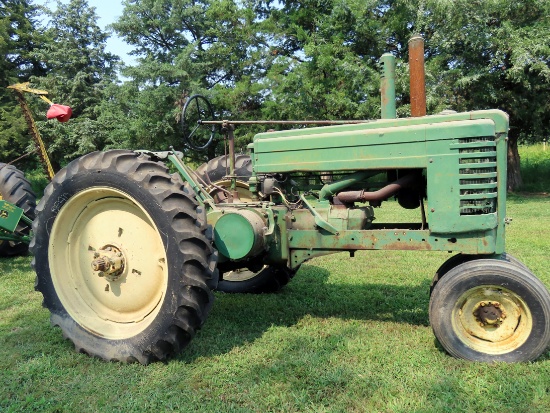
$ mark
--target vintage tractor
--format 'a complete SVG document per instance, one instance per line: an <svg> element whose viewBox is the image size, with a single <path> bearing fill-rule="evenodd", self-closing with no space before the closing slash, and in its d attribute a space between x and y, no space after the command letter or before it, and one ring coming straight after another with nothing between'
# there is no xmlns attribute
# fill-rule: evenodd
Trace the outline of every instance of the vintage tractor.
<svg viewBox="0 0 550 413"><path fill-rule="evenodd" d="M212 142L216 125L220 125L227 137L229 153L193 171L182 160L181 153L117 150L90 153L74 161L55 175L38 206L31 245L38 289L51 313L51 320L75 346L76 350L107 360L150 362L162 360L185 347L205 321L214 299L211 290L219 286L226 291L270 291L289 281L301 264L315 257L340 251L385 250L453 251L458 252L438 269L433 281L429 310L432 329L443 347L455 357L478 361L526 361L538 358L550 344L550 295L544 285L522 264L505 252L506 198L507 115L497 109L425 116L424 93L413 92L423 75L422 39L412 38L410 46L412 117L396 119L393 55L382 56L382 120L337 122L308 122L332 125L257 134L248 148L249 155L234 154L233 129L244 122L215 121L208 101L200 96L191 97L184 108L184 119L194 112L197 119L188 138L191 146L202 150ZM374 210L392 196L405 209L418 209L418 219L411 223L377 223ZM165 162L170 162L178 173L171 173ZM207 128L205 141L198 135Z"/></svg>

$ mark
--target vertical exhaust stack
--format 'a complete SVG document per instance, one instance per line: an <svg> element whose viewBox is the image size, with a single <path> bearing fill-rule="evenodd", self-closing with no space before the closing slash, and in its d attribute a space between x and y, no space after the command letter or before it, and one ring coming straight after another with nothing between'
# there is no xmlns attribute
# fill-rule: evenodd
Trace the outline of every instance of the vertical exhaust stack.
<svg viewBox="0 0 550 413"><path fill-rule="evenodd" d="M396 69L395 57L389 53L385 53L380 57L381 80L381 86L380 90L381 96L381 119L389 119L396 118L396 105L395 82L395 67Z"/></svg>
<svg viewBox="0 0 550 413"><path fill-rule="evenodd" d="M418 117L426 115L425 73L424 60L424 39L419 35L415 35L408 41L409 49L410 90L411 110L411 117Z"/></svg>

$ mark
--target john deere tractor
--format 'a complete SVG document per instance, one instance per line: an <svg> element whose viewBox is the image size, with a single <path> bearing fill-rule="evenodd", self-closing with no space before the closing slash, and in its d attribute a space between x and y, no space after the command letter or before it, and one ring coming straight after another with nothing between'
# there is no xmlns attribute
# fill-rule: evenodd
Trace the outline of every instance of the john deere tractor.
<svg viewBox="0 0 550 413"><path fill-rule="evenodd" d="M205 97L192 96L184 107L184 119L193 112L196 119L187 137L189 145L200 150L211 144L220 126L228 140L228 155L214 160L194 171L183 162L182 154L172 149L165 152L118 150L91 153L74 161L55 175L38 206L30 247L37 276L36 288L42 293L52 320L74 344L77 350L107 360L147 363L168 358L186 346L205 321L213 302L212 289L245 292L273 291L288 281L303 263L315 257L342 251L384 250L456 251L436 272L430 294L429 316L436 338L451 355L468 360L517 362L537 359L550 344L550 296L544 285L519 261L505 252L508 115L496 109L425 116L423 88L423 52L410 56L412 117L396 119L394 81L395 59L389 54L382 56L382 119L367 121L309 121L319 126L256 134L245 155L235 153L233 132L242 122L213 120L213 111ZM378 223L375 212L389 197L396 197L400 207L418 211L415 222ZM410 42L411 52L419 52L417 37Z"/></svg>

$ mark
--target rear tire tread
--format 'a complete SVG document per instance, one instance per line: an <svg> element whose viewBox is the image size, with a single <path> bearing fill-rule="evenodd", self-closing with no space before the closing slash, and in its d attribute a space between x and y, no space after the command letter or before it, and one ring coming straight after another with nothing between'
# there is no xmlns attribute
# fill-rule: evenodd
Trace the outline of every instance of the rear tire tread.
<svg viewBox="0 0 550 413"><path fill-rule="evenodd" d="M35 289L43 294L43 306L50 310L52 324L60 327L68 338L74 343L76 350L107 360L116 360L122 362L130 362L136 360L143 364L165 359L174 354L186 345L197 329L201 327L212 306L213 296L211 289L217 285L218 277L216 266L217 254L207 233L203 211L178 176L170 175L164 164L151 161L147 155L121 150L114 150L106 152L94 152L72 162L55 177L45 190L45 194L37 208L37 218L33 224L34 237L31 243L31 250L35 256L32 261L32 266L37 273ZM172 223L171 230L171 242L176 242L181 252L182 262L179 272L180 291L174 291L177 302L177 309L170 316L171 320L163 332L156 334L151 342L143 344L137 343L119 350L116 345L106 344L106 348L115 349L111 352L97 350L96 343L102 339L97 337L81 328L73 328L79 324L72 320L60 303L52 283L49 270L45 271L46 262L36 260L42 249L48 249L47 222L48 214L44 211L52 207L50 199L59 190L70 186L73 179L78 176L92 173L107 174L138 183L155 201L163 212ZM190 225L182 225L180 214L182 210L186 217L196 217ZM146 330L157 323L156 318ZM192 250L193 254L187 255L187 250Z"/></svg>

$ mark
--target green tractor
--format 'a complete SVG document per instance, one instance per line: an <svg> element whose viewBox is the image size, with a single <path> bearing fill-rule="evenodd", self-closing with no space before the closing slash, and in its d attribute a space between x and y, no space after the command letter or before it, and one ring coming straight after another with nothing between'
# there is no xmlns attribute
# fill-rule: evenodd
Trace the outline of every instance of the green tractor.
<svg viewBox="0 0 550 413"><path fill-rule="evenodd" d="M42 293L53 324L59 326L78 351L107 360L148 363L172 356L186 346L206 319L213 302L212 289L237 292L264 292L277 290L294 276L301 264L315 257L342 251L383 250L451 251L456 253L437 270L430 293L429 317L436 338L452 356L475 361L525 361L537 359L550 344L550 293L528 268L505 252L507 138L509 117L499 109L425 116L425 96L413 94L413 118L395 118L394 58L387 54L382 57L382 119L369 121L318 121L322 126L256 134L245 155L234 153L233 129L244 122L215 121L208 100L195 94L184 107L184 119L196 118L187 144L201 150L212 143L216 126L220 125L228 140L229 153L193 171L175 150L163 152L117 150L90 153L72 162L54 176L37 208L30 247L37 276L36 289ZM396 197L400 207L418 211L416 222L377 223L375 212L389 197ZM423 57L420 68L411 71L411 84L423 83L413 73L423 73ZM414 38L410 50L416 50Z"/></svg>

